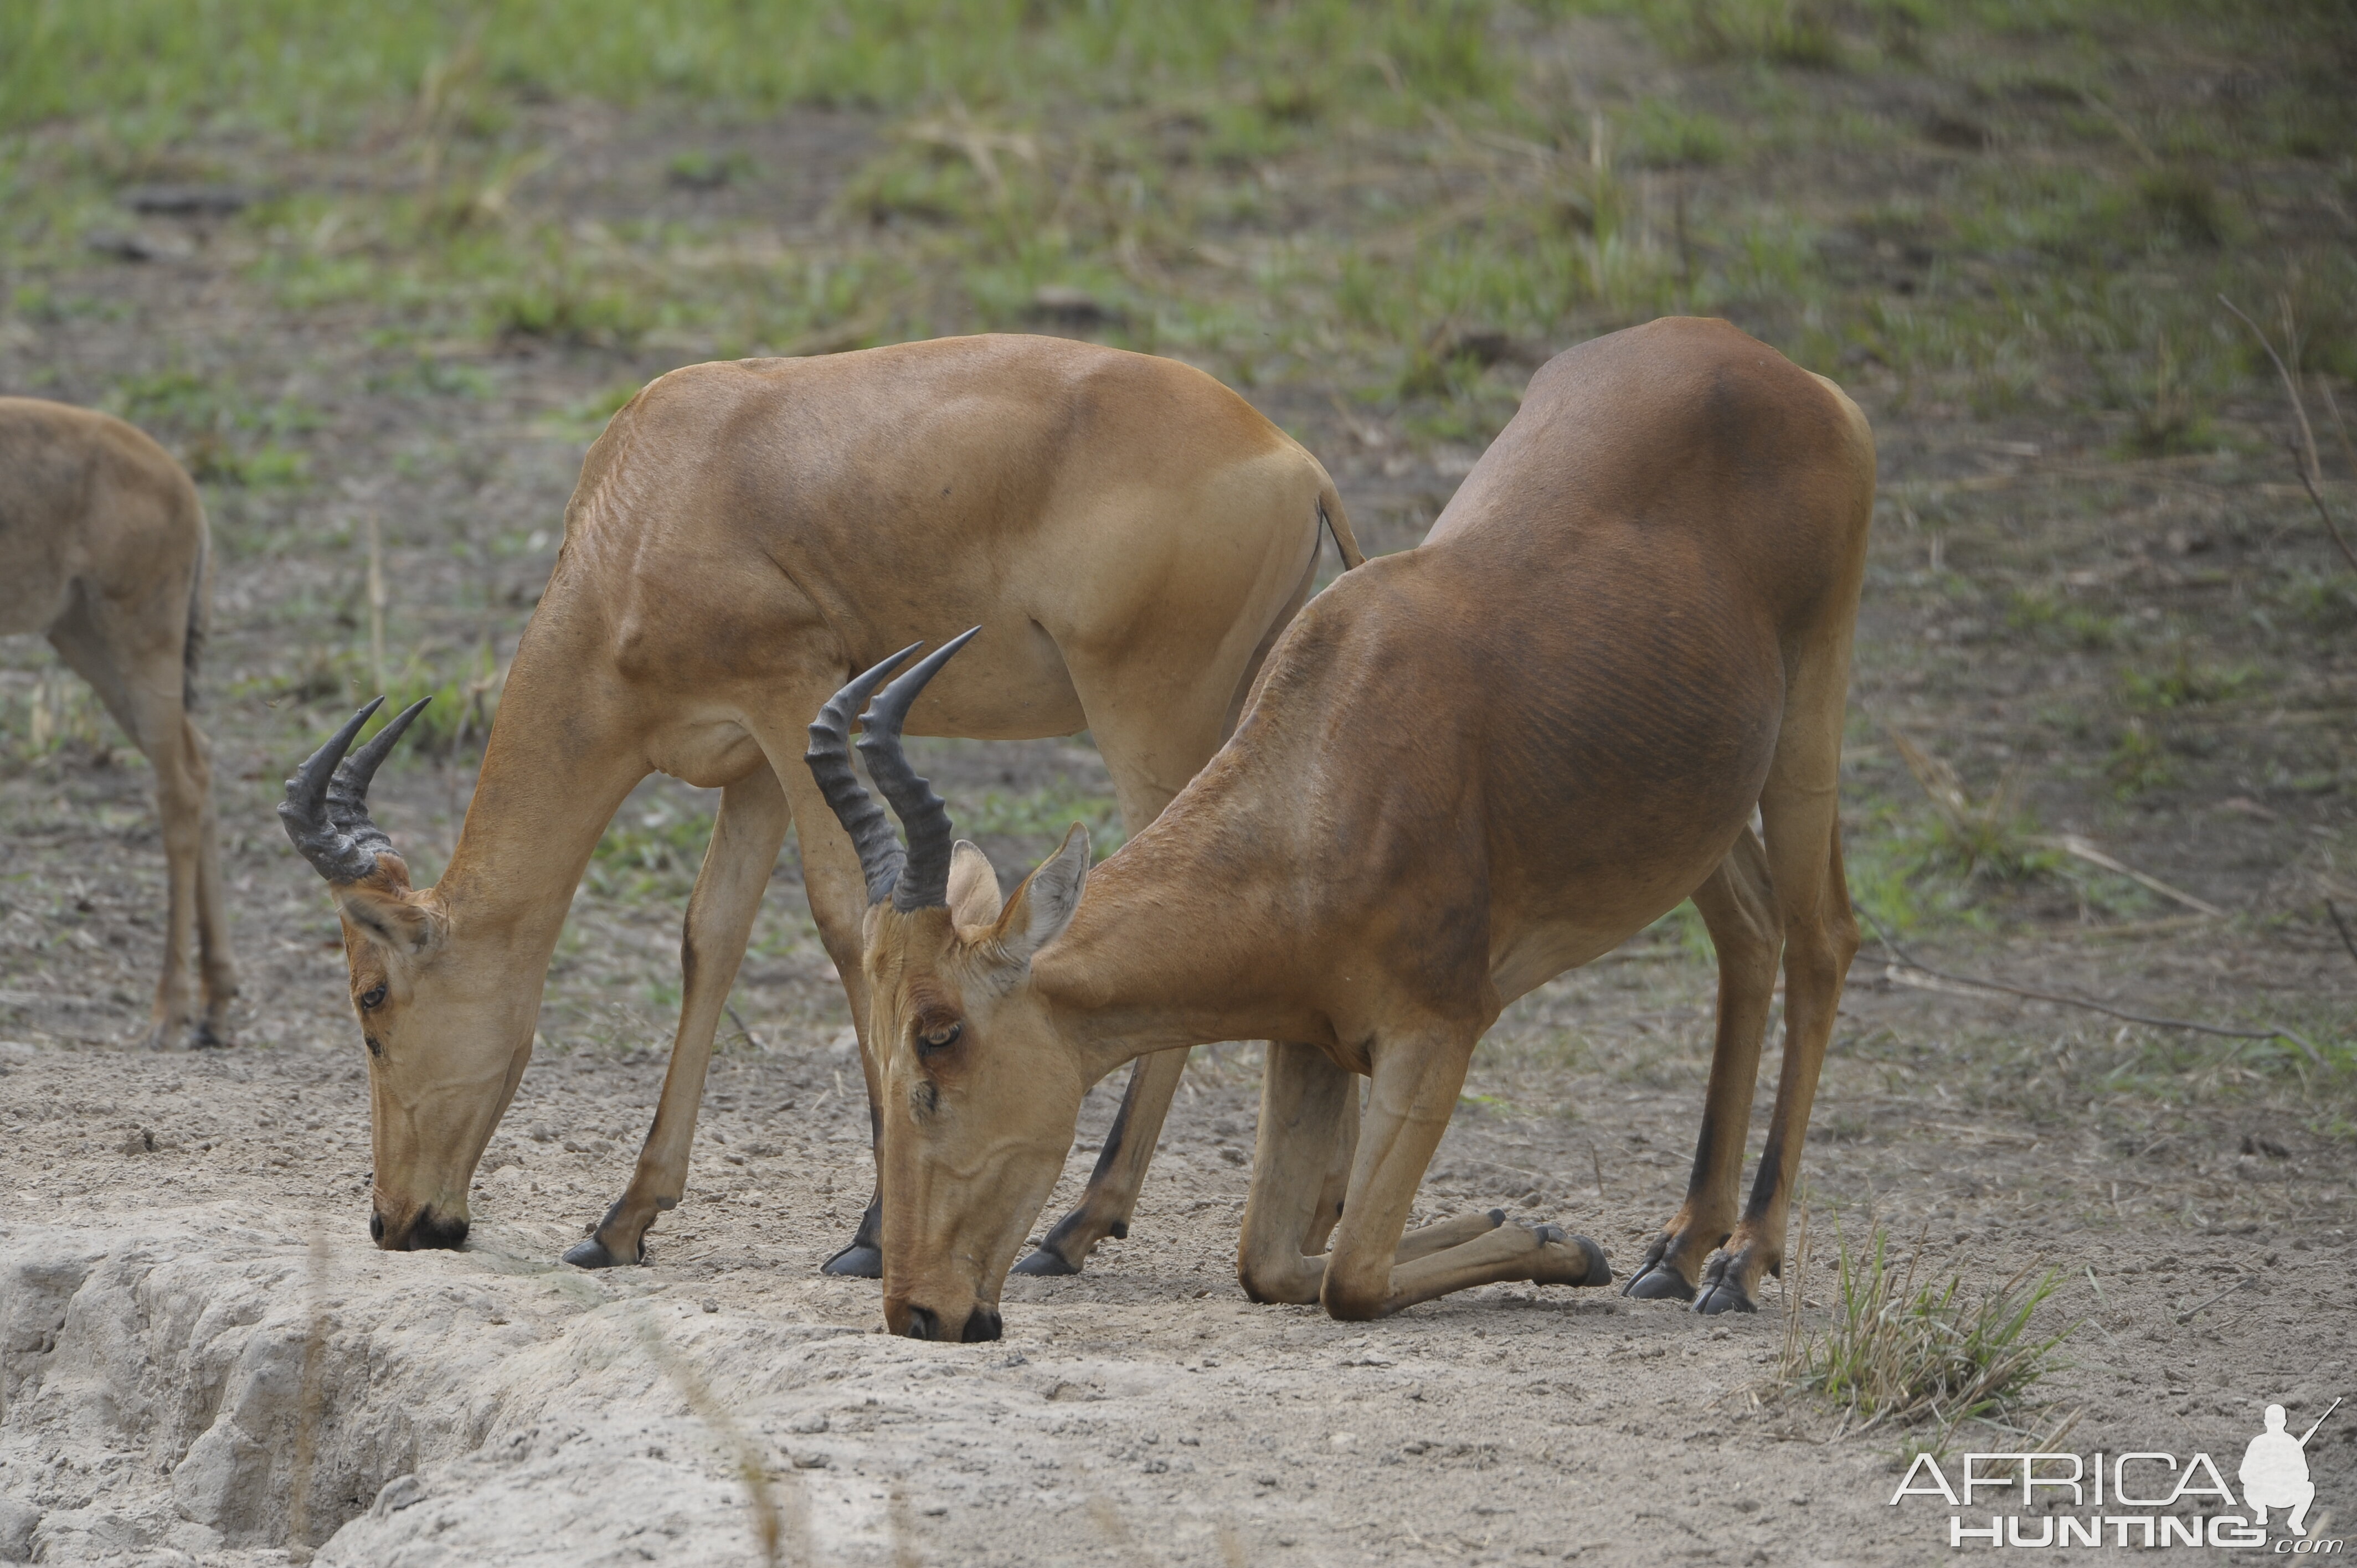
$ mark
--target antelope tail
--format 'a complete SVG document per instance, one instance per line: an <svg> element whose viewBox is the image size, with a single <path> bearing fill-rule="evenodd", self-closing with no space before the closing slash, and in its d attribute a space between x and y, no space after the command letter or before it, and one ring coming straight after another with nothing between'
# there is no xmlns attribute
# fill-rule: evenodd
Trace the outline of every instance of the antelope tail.
<svg viewBox="0 0 2357 1568"><path fill-rule="evenodd" d="M1320 473L1321 484L1318 502L1318 516L1332 537L1346 571L1362 565L1365 561L1337 489L1331 478Z"/></svg>

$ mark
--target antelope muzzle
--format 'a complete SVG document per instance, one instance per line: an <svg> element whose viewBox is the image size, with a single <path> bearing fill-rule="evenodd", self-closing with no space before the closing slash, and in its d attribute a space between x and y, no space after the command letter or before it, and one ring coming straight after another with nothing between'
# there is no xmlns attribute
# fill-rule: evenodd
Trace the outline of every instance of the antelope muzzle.
<svg viewBox="0 0 2357 1568"><path fill-rule="evenodd" d="M470 1223L465 1216L445 1217L429 1206L415 1210L404 1223L389 1223L382 1208L372 1208L370 1229L371 1239L381 1250L392 1251L457 1249L466 1241Z"/></svg>
<svg viewBox="0 0 2357 1568"><path fill-rule="evenodd" d="M964 1343L994 1342L1003 1336L1003 1319L997 1307L977 1302L965 1312L954 1332L945 1330L942 1316L930 1307L913 1305L902 1301L888 1301L886 1310L888 1326L893 1334L920 1340L952 1340Z"/></svg>

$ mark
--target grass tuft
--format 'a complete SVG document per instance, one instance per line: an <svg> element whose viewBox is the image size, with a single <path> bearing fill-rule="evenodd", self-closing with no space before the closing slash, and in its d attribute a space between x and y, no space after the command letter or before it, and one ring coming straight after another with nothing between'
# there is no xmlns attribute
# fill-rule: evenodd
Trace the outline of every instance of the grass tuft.
<svg viewBox="0 0 2357 1568"><path fill-rule="evenodd" d="M2072 1330L2041 1337L2030 1331L2033 1317L2060 1284L2054 1271L2022 1271L1975 1301L1965 1297L1959 1275L1939 1284L1916 1285L1921 1246L1900 1271L1888 1258L1888 1235L1878 1226L1857 1255L1841 1244L1836 1265L1837 1298L1824 1326L1811 1330L1802 1316L1797 1283L1804 1278L1806 1234L1796 1260L1778 1376L1780 1382L1843 1410L1845 1428L1936 1423L1943 1434L1966 1420L2001 1421L2029 1403L2033 1388L2058 1365L2055 1353Z"/></svg>

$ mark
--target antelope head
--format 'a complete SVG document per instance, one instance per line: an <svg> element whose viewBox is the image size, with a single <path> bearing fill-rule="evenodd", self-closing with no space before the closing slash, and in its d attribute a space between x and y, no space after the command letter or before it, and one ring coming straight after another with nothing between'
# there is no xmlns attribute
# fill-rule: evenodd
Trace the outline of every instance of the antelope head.
<svg viewBox="0 0 2357 1568"><path fill-rule="evenodd" d="M278 812L294 844L328 882L339 910L352 1004L368 1053L374 1170L371 1234L385 1251L458 1246L468 1230L467 1191L471 1173L522 1072L522 1060L488 1033L508 1034L472 968L445 961L451 921L436 889L413 889L405 863L368 813L366 795L372 776L426 702L407 707L359 751L348 749L383 698L365 705L288 779Z"/></svg>
<svg viewBox="0 0 2357 1568"><path fill-rule="evenodd" d="M1075 823L1060 848L1002 904L995 872L979 848L952 839L947 807L901 756L900 727L914 697L979 628L954 639L878 691L918 645L902 650L844 686L812 724L808 765L859 853L868 894L862 958L872 1001L868 1037L878 1058L884 1305L888 1330L913 1337L984 1341L1000 1337L999 1294L1016 1254L1059 1176L1086 1087L1079 1057L1061 1043L1045 1003L1028 983L1031 956L1062 932L1078 906L1091 858L1086 831ZM851 714L866 702L858 745L872 778L908 831L904 854L879 804L858 781L848 757Z"/></svg>

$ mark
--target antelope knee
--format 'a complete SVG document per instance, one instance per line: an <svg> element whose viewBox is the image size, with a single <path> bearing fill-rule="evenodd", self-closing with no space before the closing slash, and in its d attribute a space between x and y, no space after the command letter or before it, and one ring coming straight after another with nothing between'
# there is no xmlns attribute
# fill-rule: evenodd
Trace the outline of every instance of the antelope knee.
<svg viewBox="0 0 2357 1568"><path fill-rule="evenodd" d="M1390 1270L1387 1266L1379 1277L1371 1278L1340 1274L1329 1268L1320 1295L1321 1304L1330 1317L1346 1321L1367 1321L1385 1316L1391 1295Z"/></svg>

